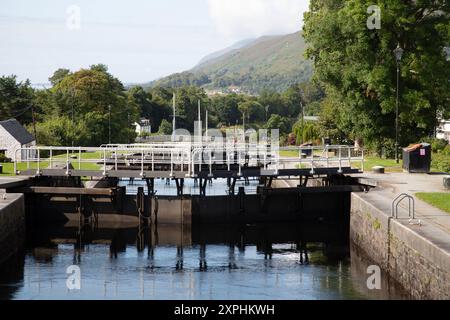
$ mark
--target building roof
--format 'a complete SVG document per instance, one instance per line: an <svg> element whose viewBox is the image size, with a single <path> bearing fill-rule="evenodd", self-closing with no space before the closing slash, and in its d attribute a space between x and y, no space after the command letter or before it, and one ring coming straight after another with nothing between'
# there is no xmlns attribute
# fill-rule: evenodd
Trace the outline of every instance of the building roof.
<svg viewBox="0 0 450 320"><path fill-rule="evenodd" d="M31 142L35 140L33 136L15 119L8 119L10 120L0 121L0 126L4 128L10 135L20 143L23 145Z"/></svg>

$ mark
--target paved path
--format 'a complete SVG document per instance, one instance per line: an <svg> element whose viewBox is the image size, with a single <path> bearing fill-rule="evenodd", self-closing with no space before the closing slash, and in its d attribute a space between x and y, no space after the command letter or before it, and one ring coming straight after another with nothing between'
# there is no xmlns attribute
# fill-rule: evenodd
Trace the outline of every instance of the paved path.
<svg viewBox="0 0 450 320"><path fill-rule="evenodd" d="M360 192L359 196L366 200L389 216L391 215L392 202L400 193L406 193L414 197L416 210L416 219L421 220L421 225L410 224L408 213L408 200L401 203L399 210L399 222L448 252L450 252L450 214L432 206L416 198L415 194L419 192L441 192L448 193L450 198L450 191L445 189L443 185L443 178L447 175L425 174L393 173L380 174L365 173L361 174L353 174L352 176L366 179L370 182L378 186L372 189L366 194ZM295 180L282 180L278 186L285 186L296 187L299 182Z"/></svg>
<svg viewBox="0 0 450 320"><path fill-rule="evenodd" d="M445 189L443 185L443 178L447 175L435 174L411 174L402 172L400 173L394 173L378 174L368 173L351 175L355 177L361 177L376 182L377 186L366 194L360 194L361 197L390 216L392 208L392 202L400 193L407 193L415 198L416 219L420 220L421 224L417 225L411 224L408 215L408 201L406 200L400 205L398 221L432 243L433 243L450 254L450 214L428 204L415 197L415 194L419 192L441 192L446 193L450 196L450 191Z"/></svg>
<svg viewBox="0 0 450 320"><path fill-rule="evenodd" d="M377 182L378 187L368 193L377 193L379 198L384 199L390 207L393 201L400 193L407 193L415 198L416 212L416 217L426 224L429 223L436 225L444 231L450 233L450 214L428 204L418 199L414 194L421 192L439 192L446 193L450 196L450 191L445 189L443 185L443 178L447 175L435 174L411 174L410 173L396 173L376 174L368 173L352 175L352 176L368 178ZM404 201L401 205L404 210L399 214L405 217L406 210L408 205L408 201Z"/></svg>

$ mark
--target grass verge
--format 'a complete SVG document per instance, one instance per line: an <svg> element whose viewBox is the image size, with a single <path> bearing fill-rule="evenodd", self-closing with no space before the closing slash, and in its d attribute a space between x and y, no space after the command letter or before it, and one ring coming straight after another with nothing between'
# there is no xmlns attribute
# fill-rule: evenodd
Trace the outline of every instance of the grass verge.
<svg viewBox="0 0 450 320"><path fill-rule="evenodd" d="M450 214L450 193L416 193L416 197L425 202Z"/></svg>

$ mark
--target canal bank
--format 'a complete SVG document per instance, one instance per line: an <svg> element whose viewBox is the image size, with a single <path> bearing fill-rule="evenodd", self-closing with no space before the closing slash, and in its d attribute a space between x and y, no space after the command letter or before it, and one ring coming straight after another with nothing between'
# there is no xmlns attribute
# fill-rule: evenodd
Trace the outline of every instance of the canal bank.
<svg viewBox="0 0 450 320"><path fill-rule="evenodd" d="M421 201L413 195L418 192L445 192L442 185L442 175L433 175L398 173L392 173L384 175L364 175L364 179L369 179L377 186L367 194L352 194L352 201L350 225L350 239L382 268L405 288L415 299L450 299L450 215ZM402 193L410 194L415 202L415 221L410 221L408 203L401 204L397 218L392 217L392 204L395 198Z"/></svg>
<svg viewBox="0 0 450 320"><path fill-rule="evenodd" d="M450 215L421 201L413 195L418 192L445 192L442 183L442 175L434 175L399 173L389 173L382 175L366 173L359 175L351 175L362 183L374 187L367 193L352 193L351 198L350 223L350 241L369 258L410 293L412 298L419 299L450 299ZM408 202L401 203L399 207L398 220L392 217L392 203L398 195L403 193L411 195L415 202L415 212L416 220L410 221L408 206ZM277 182L277 187L292 187L299 183L294 180L281 180ZM317 184L321 181L310 181L310 184Z"/></svg>
<svg viewBox="0 0 450 320"><path fill-rule="evenodd" d="M23 194L4 194L0 193L0 265L11 257L15 255L19 250L23 248L25 241L25 202Z"/></svg>

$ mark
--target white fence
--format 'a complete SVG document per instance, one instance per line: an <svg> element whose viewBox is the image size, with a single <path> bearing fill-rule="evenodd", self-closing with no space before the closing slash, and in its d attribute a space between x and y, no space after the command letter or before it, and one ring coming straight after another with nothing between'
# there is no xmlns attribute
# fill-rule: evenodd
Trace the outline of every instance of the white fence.
<svg viewBox="0 0 450 320"><path fill-rule="evenodd" d="M98 148L78 147L33 147L16 149L16 154L26 154L25 158L14 157L14 170L17 175L26 169L28 173L35 170L35 175L42 175L42 170L65 169L68 176L73 170L100 171L106 176L108 172L128 169L140 170L140 176L145 177L145 171L154 171L163 169L170 172L171 177L175 172L184 173L186 177L196 177L197 173L207 168L212 177L214 165L221 165L223 169L230 171L237 169L240 176L244 167L260 167L265 170L274 170L276 174L280 168L300 169L309 168L313 175L316 168L338 168L338 172L342 172L342 168L351 167L356 162L360 163L360 169L364 169L364 152L351 146L294 147L281 149L297 152L298 156L294 157L280 157L279 150L266 143L231 143L221 144L212 142L207 144L197 143L132 144L128 145L104 145Z"/></svg>

